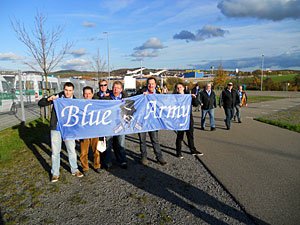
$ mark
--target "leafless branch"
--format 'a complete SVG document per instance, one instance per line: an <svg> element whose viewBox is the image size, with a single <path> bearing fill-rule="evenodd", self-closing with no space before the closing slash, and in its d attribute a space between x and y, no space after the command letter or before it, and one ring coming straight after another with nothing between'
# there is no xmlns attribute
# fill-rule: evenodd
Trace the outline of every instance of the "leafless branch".
<svg viewBox="0 0 300 225"><path fill-rule="evenodd" d="M15 32L18 39L26 46L29 51L29 55L33 57L37 63L39 67L43 72L47 81L47 74L49 73L61 62L73 45L73 43L68 41L59 48L57 46L58 42L60 41L62 32L64 30L62 26L58 26L50 32L45 27L47 20L47 16L44 15L43 12L37 12L34 18L34 26L29 33L21 21L16 19L10 20L12 28ZM29 67L36 70L32 63L28 62L24 63L29 66ZM46 81L47 87L48 85Z"/></svg>

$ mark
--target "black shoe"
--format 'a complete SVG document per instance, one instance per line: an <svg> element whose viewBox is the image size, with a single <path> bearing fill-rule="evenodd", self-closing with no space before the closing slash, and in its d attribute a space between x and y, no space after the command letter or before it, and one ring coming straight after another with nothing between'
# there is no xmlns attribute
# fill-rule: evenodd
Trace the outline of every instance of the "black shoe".
<svg viewBox="0 0 300 225"><path fill-rule="evenodd" d="M177 157L181 159L183 159L184 158L182 154L180 153L181 154L177 154Z"/></svg>
<svg viewBox="0 0 300 225"><path fill-rule="evenodd" d="M234 121L236 121L236 118L233 118Z"/></svg>
<svg viewBox="0 0 300 225"><path fill-rule="evenodd" d="M227 126L226 130L230 130L229 126L228 128Z"/></svg>
<svg viewBox="0 0 300 225"><path fill-rule="evenodd" d="M238 123L242 123L241 119L240 121L239 119Z"/></svg>
<svg viewBox="0 0 300 225"><path fill-rule="evenodd" d="M194 156L203 156L204 154L198 151L193 151L192 154Z"/></svg>
<svg viewBox="0 0 300 225"><path fill-rule="evenodd" d="M82 172L84 176L88 176L89 172L89 170L85 171Z"/></svg>
<svg viewBox="0 0 300 225"><path fill-rule="evenodd" d="M167 164L167 162L166 161L162 159L163 160L158 160L158 163L163 166L166 166Z"/></svg>
<svg viewBox="0 0 300 225"><path fill-rule="evenodd" d="M205 128L203 127L201 127L200 130L205 130Z"/></svg>
<svg viewBox="0 0 300 225"><path fill-rule="evenodd" d="M109 170L113 167L112 166L111 164L109 165L104 164L102 167L104 169L108 171Z"/></svg>
<svg viewBox="0 0 300 225"><path fill-rule="evenodd" d="M215 131L217 129L215 127L211 127L211 131Z"/></svg>
<svg viewBox="0 0 300 225"><path fill-rule="evenodd" d="M128 167L126 162L122 162L124 163L121 163L120 167L123 169L127 169Z"/></svg>
<svg viewBox="0 0 300 225"><path fill-rule="evenodd" d="M102 171L100 170L102 169L99 168L95 169L96 174L97 173L100 173Z"/></svg>

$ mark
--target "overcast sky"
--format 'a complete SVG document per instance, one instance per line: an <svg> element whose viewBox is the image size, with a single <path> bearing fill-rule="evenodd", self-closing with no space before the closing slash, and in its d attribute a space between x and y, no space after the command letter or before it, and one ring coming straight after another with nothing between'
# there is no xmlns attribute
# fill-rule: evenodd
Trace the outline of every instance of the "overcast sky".
<svg viewBox="0 0 300 225"><path fill-rule="evenodd" d="M33 27L34 17L37 11L44 12L47 16L47 28L51 30L61 24L65 28L61 39L62 43L67 40L74 42L74 46L63 61L54 69L92 70L89 61L96 54L98 47L103 58L107 61L107 34L103 34L104 31L109 32L110 61L111 69L140 67L141 62L146 68L187 69L208 69L212 66L218 67L221 61L225 69L249 71L261 68L262 56L264 54L264 68L277 69L300 69L300 0L171 0L122 0L92 0L86 1L72 0L49 0L45 1L35 0L22 1L10 0L0 2L0 25L1 29L0 42L0 70L30 70L23 62L34 62L23 43L18 40L10 24L10 20L20 19L29 30Z"/></svg>

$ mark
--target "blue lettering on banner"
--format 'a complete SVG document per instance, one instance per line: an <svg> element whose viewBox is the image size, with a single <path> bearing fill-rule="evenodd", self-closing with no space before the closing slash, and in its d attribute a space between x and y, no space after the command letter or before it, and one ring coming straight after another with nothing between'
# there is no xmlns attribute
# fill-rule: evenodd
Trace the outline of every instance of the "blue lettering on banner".
<svg viewBox="0 0 300 225"><path fill-rule="evenodd" d="M189 130L191 106L191 95L174 95L176 94L162 95L149 94L147 95L140 95L120 100L95 100L75 99L59 98L54 101L54 106L56 111L59 127L64 140L80 139L127 134L152 131L164 129L169 130Z"/></svg>

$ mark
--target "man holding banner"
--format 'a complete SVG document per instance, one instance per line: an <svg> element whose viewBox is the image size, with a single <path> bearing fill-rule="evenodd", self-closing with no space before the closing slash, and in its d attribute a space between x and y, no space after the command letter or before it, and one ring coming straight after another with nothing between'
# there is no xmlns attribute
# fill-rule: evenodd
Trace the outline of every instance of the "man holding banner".
<svg viewBox="0 0 300 225"><path fill-rule="evenodd" d="M163 158L162 153L160 147L158 136L158 130L154 131L149 131L148 133L150 137L151 141L158 163L162 165L167 165L167 163ZM147 79L147 86L141 89L139 93L137 94L145 94L143 95L152 94L161 94L156 90L157 82L155 77L151 77ZM141 158L141 162L144 166L145 165L147 164L147 160L146 141L146 132L142 132L144 133L139 133L140 144Z"/></svg>
<svg viewBox="0 0 300 225"><path fill-rule="evenodd" d="M111 136L107 137L107 148L106 153L105 153L107 158L106 162L108 166L111 165L111 161L112 147L114 148L114 152L117 160L120 164L121 168L126 169L127 169L127 163L125 149L125 135L119 135L115 136ZM113 84L113 88L108 97L104 97L104 99L115 100L123 100L123 98L127 98L128 97L126 92L123 92L123 86L121 82L116 80Z"/></svg>
<svg viewBox="0 0 300 225"><path fill-rule="evenodd" d="M181 159L183 159L184 158L181 152L183 137L184 139L184 133L186 133L187 138L188 142L188 146L193 156L201 156L204 154L196 150L194 143L194 133L193 135L194 129L194 123L193 119L192 110L190 110L190 121L189 128L188 130L178 131L180 130L177 131L176 146L177 157ZM180 82L176 84L176 94L185 94L184 91L184 84ZM197 96L194 94L192 94L192 96L195 100Z"/></svg>
<svg viewBox="0 0 300 225"><path fill-rule="evenodd" d="M56 111L56 106L52 107L50 123L51 134L52 162L52 168L51 170L52 178L51 182L57 182L59 177L60 160L60 156L62 141L62 137L60 129L57 122L58 121ZM74 92L74 85L70 82L66 82L64 85L64 90L58 94L43 98L38 102L39 107L43 107L51 105L55 99L61 98L65 98L69 99L76 98L73 96ZM78 177L83 177L83 174L78 170L77 161L77 156L75 150L75 140L64 140L67 149L69 161L71 168L72 175Z"/></svg>

